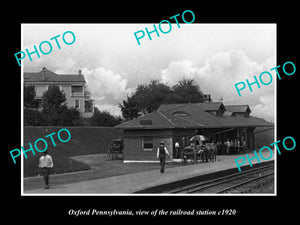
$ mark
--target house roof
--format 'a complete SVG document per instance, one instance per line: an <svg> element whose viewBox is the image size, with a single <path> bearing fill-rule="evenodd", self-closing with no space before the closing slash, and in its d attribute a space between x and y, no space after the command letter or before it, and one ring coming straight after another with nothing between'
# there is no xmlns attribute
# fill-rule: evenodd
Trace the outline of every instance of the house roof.
<svg viewBox="0 0 300 225"><path fill-rule="evenodd" d="M127 129L159 129L182 128L214 128L237 127L269 127L273 126L273 124L263 119L251 116L247 117L238 115L234 116L234 117L225 113L221 116L213 115L207 112L197 103L193 104L174 104L174 108L170 105L164 106L159 108L167 111L156 111L151 113L126 122L116 126L116 128ZM204 108L209 109L215 109L222 104L218 103L219 104L212 104L212 106L205 105Z"/></svg>
<svg viewBox="0 0 300 225"><path fill-rule="evenodd" d="M34 73L35 72L24 72L24 81L27 82L84 82L85 84L85 79L83 75L79 74L57 74L45 68L42 71Z"/></svg>

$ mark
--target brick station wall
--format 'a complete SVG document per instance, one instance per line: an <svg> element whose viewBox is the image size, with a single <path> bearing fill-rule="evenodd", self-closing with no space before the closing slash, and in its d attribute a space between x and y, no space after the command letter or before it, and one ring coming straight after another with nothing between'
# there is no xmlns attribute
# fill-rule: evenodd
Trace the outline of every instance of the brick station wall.
<svg viewBox="0 0 300 225"><path fill-rule="evenodd" d="M124 160L150 161L154 161L159 159L156 158L157 149L159 146L161 141L164 141L165 147L167 147L171 157L166 160L172 159L173 152L173 148L172 131L168 131L164 130L160 131L150 131L152 130L144 131L130 131L128 130L124 132ZM153 149L151 150L144 150L143 147L143 137L145 136L152 136L153 138Z"/></svg>

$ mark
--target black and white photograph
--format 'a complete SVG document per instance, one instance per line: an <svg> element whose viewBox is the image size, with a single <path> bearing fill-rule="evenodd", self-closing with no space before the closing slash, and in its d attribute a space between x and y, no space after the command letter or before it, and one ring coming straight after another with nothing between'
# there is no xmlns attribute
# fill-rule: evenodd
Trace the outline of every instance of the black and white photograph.
<svg viewBox="0 0 300 225"><path fill-rule="evenodd" d="M296 5L289 2L266 4L254 2L197 2L197 4L140 2L134 4L127 2L113 2L113 7L107 2L87 2L18 3L13 7L6 7L3 15L2 50L3 60L2 117L5 123L3 133L3 161L2 194L9 196L4 201L3 219L14 223L13 219L22 218L22 223L113 224L229 224L244 223L271 224L283 219L294 220L297 216L297 207L292 204L297 194L298 153L296 144L298 129L297 102L297 42Z"/></svg>
<svg viewBox="0 0 300 225"><path fill-rule="evenodd" d="M27 159L23 157L23 194L55 195L130 194L254 194L263 195L276 194L274 146L259 151L274 142L276 81L276 72L270 70L276 66L276 24L180 24L164 22L159 28L151 24L22 24L22 49L26 49L22 67L24 83L23 101L24 149L28 149L31 141L33 151L26 151ZM148 34L137 42L134 33L138 30ZM40 165L46 155L52 159ZM61 143L59 139L66 140L68 134L70 141ZM69 132L58 132L65 127ZM167 34L160 32L172 30Z"/></svg>

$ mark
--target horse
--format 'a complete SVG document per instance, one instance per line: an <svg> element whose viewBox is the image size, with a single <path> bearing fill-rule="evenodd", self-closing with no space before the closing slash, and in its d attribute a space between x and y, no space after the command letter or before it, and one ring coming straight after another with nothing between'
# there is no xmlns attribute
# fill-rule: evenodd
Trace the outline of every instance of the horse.
<svg viewBox="0 0 300 225"><path fill-rule="evenodd" d="M207 158L211 160L212 161L216 161L217 147L218 146L214 143L206 143L205 146L207 153Z"/></svg>

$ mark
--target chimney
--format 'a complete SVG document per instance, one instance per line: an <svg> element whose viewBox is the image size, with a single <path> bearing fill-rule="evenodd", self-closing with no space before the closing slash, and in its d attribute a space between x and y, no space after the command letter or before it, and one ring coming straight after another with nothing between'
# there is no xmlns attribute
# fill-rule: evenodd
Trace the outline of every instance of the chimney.
<svg viewBox="0 0 300 225"><path fill-rule="evenodd" d="M45 81L45 77L46 67L44 67L42 68L43 76L43 81Z"/></svg>
<svg viewBox="0 0 300 225"><path fill-rule="evenodd" d="M79 75L82 75L82 70L80 69L79 71L78 69Z"/></svg>

